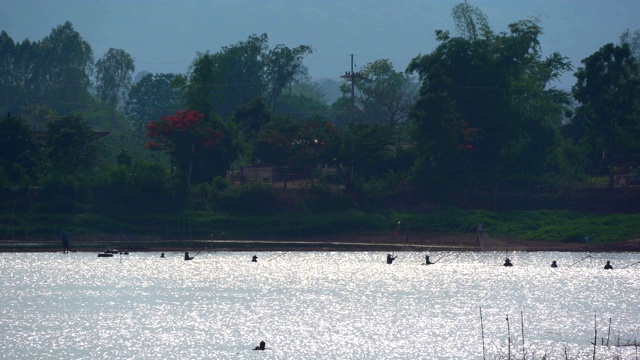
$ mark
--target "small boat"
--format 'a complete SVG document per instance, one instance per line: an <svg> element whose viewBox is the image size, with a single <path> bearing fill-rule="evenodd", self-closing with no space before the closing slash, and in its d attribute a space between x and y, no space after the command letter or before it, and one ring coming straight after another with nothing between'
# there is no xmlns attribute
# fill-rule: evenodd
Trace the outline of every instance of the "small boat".
<svg viewBox="0 0 640 360"><path fill-rule="evenodd" d="M103 252L103 253L108 254L118 254L119 252L118 250L112 249L108 249Z"/></svg>
<svg viewBox="0 0 640 360"><path fill-rule="evenodd" d="M108 253L104 252L106 253L100 253L99 252L98 257L113 257L113 253Z"/></svg>

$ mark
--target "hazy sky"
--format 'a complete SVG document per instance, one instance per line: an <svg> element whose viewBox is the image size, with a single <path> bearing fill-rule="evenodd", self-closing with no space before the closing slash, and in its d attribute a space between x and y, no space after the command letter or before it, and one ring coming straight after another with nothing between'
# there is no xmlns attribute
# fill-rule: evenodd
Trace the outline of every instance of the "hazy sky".
<svg viewBox="0 0 640 360"><path fill-rule="evenodd" d="M312 46L315 52L304 60L313 77L339 79L341 74L350 69L350 54L354 54L357 68L378 59L390 59L398 70L403 70L415 56L432 52L436 45L434 31L438 29L455 31L451 15L451 8L462 1L439 0L182 0L0 0L0 30L5 30L14 41L39 40L48 35L52 29L68 20L92 47L96 60L110 48L123 49L135 58L136 71L185 73L198 52L210 51L215 53L223 46L246 40L249 35L268 33L271 47L281 43L291 47L303 44ZM617 44L624 29L640 29L640 0L468 0L486 14L494 32L506 31L508 23L537 16L544 30L541 42L543 53L548 54L556 51L570 58L574 67L580 66L580 61L611 41ZM574 82L572 74L566 74L560 87L569 88Z"/></svg>

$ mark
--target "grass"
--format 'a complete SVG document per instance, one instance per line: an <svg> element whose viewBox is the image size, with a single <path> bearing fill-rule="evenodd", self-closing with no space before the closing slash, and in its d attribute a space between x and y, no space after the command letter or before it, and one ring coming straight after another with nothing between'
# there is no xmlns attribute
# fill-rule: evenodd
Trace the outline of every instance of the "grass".
<svg viewBox="0 0 640 360"><path fill-rule="evenodd" d="M434 211L419 213L402 212L370 213L354 210L316 214L309 212L293 214L278 214L246 216L194 211L165 215L144 215L121 217L110 217L93 214L60 215L44 214L0 214L0 238L56 238L63 229L77 236L145 236L163 239L219 238L224 231L226 238L244 239L325 236L351 232L390 233L398 226L400 231L442 233L474 233L478 223L483 222L484 228L491 236L557 242L581 242L588 233L591 242L601 243L640 238L640 214L612 214L608 215L559 210L495 212L484 210L462 210L455 208L442 208Z"/></svg>

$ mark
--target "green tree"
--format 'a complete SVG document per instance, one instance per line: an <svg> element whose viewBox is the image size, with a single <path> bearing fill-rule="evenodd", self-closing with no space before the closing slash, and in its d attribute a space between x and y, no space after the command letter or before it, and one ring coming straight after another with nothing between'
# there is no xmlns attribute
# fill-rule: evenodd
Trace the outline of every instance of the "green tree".
<svg viewBox="0 0 640 360"><path fill-rule="evenodd" d="M364 80L356 82L356 86L362 95L359 100L362 105L366 122L374 124L384 124L393 135L397 149L402 140L409 113L417 99L418 91L418 86L409 76L402 72L395 71L392 63L388 60L378 60L364 66L361 71Z"/></svg>
<svg viewBox="0 0 640 360"><path fill-rule="evenodd" d="M42 161L41 156L40 148L33 133L29 127L21 118L8 114L0 120L0 169L13 184L26 187L34 181L38 173L38 164Z"/></svg>
<svg viewBox="0 0 640 360"><path fill-rule="evenodd" d="M144 76L132 86L127 97L126 106L126 112L131 122L136 133L144 135L146 131L146 125L152 121L158 119L162 116L168 116L181 108L180 89L177 84L178 75L157 73L153 74L148 73Z"/></svg>
<svg viewBox="0 0 640 360"><path fill-rule="evenodd" d="M389 151L389 147L395 142L389 130L388 126L359 123L354 123L343 128L342 133L342 137L339 160L342 167L341 176L346 184L350 184L355 178L365 179L375 176L384 175L388 170L388 163L382 160Z"/></svg>
<svg viewBox="0 0 640 360"><path fill-rule="evenodd" d="M30 58L33 72L29 73L28 86L29 94L33 96L36 102L45 102L58 113L67 112L72 109L79 109L90 100L89 88L91 84L90 77L94 70L93 57L93 51L90 46L73 27L69 21L53 29L50 34L39 42L31 44L35 47Z"/></svg>
<svg viewBox="0 0 640 360"><path fill-rule="evenodd" d="M445 31L435 31L440 44L432 53L414 58L406 71L418 74L421 83L420 96L411 114L414 139L419 156L416 168L420 178L432 180L420 183L423 187L446 182L449 189L479 186L493 186L496 182L519 181L525 188L547 168L559 140L559 127L569 95L549 85L565 71L571 69L570 63L557 52L543 59L538 38L543 31L536 20L523 20L510 24L506 33L493 34L486 25L478 9L463 3L461 8L454 8L454 18L462 36L453 38Z"/></svg>
<svg viewBox="0 0 640 360"><path fill-rule="evenodd" d="M205 118L210 118L214 113L214 105L218 104L222 101L224 94L221 86L223 79L217 64L218 56L208 53L198 53L191 66L186 78L176 80L176 83L182 86L183 101L188 107L197 111L203 114Z"/></svg>
<svg viewBox="0 0 640 360"><path fill-rule="evenodd" d="M588 57L582 60L583 67L579 67L575 75L577 80L572 89L575 98L580 104L576 112L576 120L586 129L589 142L605 160L608 168L610 188L614 186L615 167L622 163L630 161L629 156L637 155L637 151L630 151L638 148L638 137L640 133L639 109L640 103L640 73L637 62L633 58L628 45L616 46L612 44L607 44Z"/></svg>
<svg viewBox="0 0 640 360"><path fill-rule="evenodd" d="M134 60L125 50L110 48L96 63L96 90L98 98L102 101L111 105L113 111L115 112L122 98L128 91L131 85L132 79L132 75L135 70Z"/></svg>
<svg viewBox="0 0 640 360"><path fill-rule="evenodd" d="M98 165L101 164L104 147L101 141L96 133L83 118L80 114L72 114L59 117L48 122L45 142L45 146L50 168L51 171L66 176L91 173L98 169Z"/></svg>
<svg viewBox="0 0 640 360"><path fill-rule="evenodd" d="M308 71L306 67L303 63L304 56L312 53L312 47L303 45L293 48L289 48L281 43L269 51L266 57L266 68L267 98L272 109L278 109L278 101L284 89L301 80L306 79Z"/></svg>
<svg viewBox="0 0 640 360"><path fill-rule="evenodd" d="M23 82L21 78L21 60L18 55L16 45L8 34L3 30L0 34L0 110L2 113L9 112L17 113L20 107L20 100L23 89Z"/></svg>
<svg viewBox="0 0 640 360"><path fill-rule="evenodd" d="M216 96L216 103L213 104L218 114L224 117L231 115L235 108L243 104L247 104L252 100L264 95L266 88L265 76L266 56L268 48L268 38L267 34L258 35L252 34L246 41L242 41L232 45L223 47L214 57L215 61L214 67L216 80L221 80L213 91L217 90L221 96Z"/></svg>
<svg viewBox="0 0 640 360"><path fill-rule="evenodd" d="M167 169L159 164L137 160L130 163L110 165L102 169L94 187L96 211L103 213L118 214L161 213L169 210L174 211L181 207L183 200L183 192L178 178L168 173Z"/></svg>
<svg viewBox="0 0 640 360"><path fill-rule="evenodd" d="M640 61L640 29L636 29L636 30L632 32L628 29L620 36L620 47L624 44L628 45L631 52L631 56L632 56L638 61Z"/></svg>

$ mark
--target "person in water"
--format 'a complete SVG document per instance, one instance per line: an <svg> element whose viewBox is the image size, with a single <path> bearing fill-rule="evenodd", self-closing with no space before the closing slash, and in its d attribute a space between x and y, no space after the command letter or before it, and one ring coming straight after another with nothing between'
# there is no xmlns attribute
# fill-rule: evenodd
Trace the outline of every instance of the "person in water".
<svg viewBox="0 0 640 360"><path fill-rule="evenodd" d="M431 262L429 256L430 255L425 255L425 265L426 265L435 264Z"/></svg>
<svg viewBox="0 0 640 360"><path fill-rule="evenodd" d="M64 231L62 231L61 234L61 240L63 249L63 253L68 253L69 251L69 241L68 234Z"/></svg>
<svg viewBox="0 0 640 360"><path fill-rule="evenodd" d="M607 261L604 267L604 269L608 270L613 269L612 264L611 266L610 261Z"/></svg>
<svg viewBox="0 0 640 360"><path fill-rule="evenodd" d="M162 252L160 257L162 258L165 258L165 254L163 253Z"/></svg>
<svg viewBox="0 0 640 360"><path fill-rule="evenodd" d="M503 266L513 266L513 265L508 257L507 259L506 257L505 264L504 262Z"/></svg>
<svg viewBox="0 0 640 360"><path fill-rule="evenodd" d="M558 266L556 260L553 260L551 264L552 269L553 268L557 268Z"/></svg>
<svg viewBox="0 0 640 360"><path fill-rule="evenodd" d="M387 264L392 264L392 263L396 258L398 256L394 256L391 254L387 254Z"/></svg>
<svg viewBox="0 0 640 360"><path fill-rule="evenodd" d="M265 350L265 345L266 345L264 341L265 340L262 340L259 345L254 348L254 350Z"/></svg>
<svg viewBox="0 0 640 360"><path fill-rule="evenodd" d="M189 252L187 251L185 251L184 260L191 260L194 258L189 256Z"/></svg>
<svg viewBox="0 0 640 360"><path fill-rule="evenodd" d="M483 226L483 222L480 222L477 226L477 237L478 241L480 241L484 233Z"/></svg>
<svg viewBox="0 0 640 360"><path fill-rule="evenodd" d="M257 262L257 257L258 259L257 255L253 255L252 260L250 261L255 262Z"/></svg>

